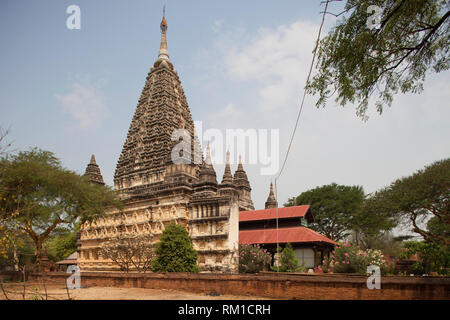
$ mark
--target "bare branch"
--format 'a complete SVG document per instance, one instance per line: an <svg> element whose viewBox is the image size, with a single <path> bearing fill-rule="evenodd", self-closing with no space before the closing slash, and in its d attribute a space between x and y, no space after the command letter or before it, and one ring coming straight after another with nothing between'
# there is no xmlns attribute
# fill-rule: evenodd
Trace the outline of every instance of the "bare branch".
<svg viewBox="0 0 450 320"><path fill-rule="evenodd" d="M10 129L6 129L6 130L0 127L0 156L7 154L7 153L12 151L13 150L9 150L12 145L10 142L6 141L6 138L10 132Z"/></svg>

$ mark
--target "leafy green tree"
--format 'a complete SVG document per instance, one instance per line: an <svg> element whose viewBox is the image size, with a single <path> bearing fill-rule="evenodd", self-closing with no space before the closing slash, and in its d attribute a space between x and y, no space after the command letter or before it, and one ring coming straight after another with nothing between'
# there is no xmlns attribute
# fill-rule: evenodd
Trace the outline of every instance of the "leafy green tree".
<svg viewBox="0 0 450 320"><path fill-rule="evenodd" d="M333 14L340 17L335 27L320 42L318 52L317 73L306 87L311 94L320 94L316 106L324 106L329 98L335 94L337 103L343 106L349 103L358 103L357 114L365 118L370 96L377 95L376 108L380 114L385 106L390 106L393 100L393 95L402 92L418 93L422 91L426 73L433 72L437 73L449 69L449 58L448 51L450 46L449 27L449 19L450 13L448 1L442 0L347 0L344 11ZM368 6L377 5L381 10L380 22L377 28L371 28L370 22L375 12Z"/></svg>
<svg viewBox="0 0 450 320"><path fill-rule="evenodd" d="M153 263L153 271L158 272L198 272L199 268L197 265L197 259L198 255L192 244L186 229L181 224L170 223L164 230L159 241L156 246L156 258Z"/></svg>
<svg viewBox="0 0 450 320"><path fill-rule="evenodd" d="M284 208L285 207L295 206L296 204L296 197L291 197L293 198L289 198L287 202L284 204Z"/></svg>
<svg viewBox="0 0 450 320"><path fill-rule="evenodd" d="M32 270L36 265L35 252L35 248L34 243L29 237L21 235L14 241L20 241L20 245L15 246L10 246L7 250L6 254L0 257L0 270L6 268L10 268L14 266L15 271L24 270Z"/></svg>
<svg viewBox="0 0 450 320"><path fill-rule="evenodd" d="M81 223L95 219L103 215L107 207L112 206L121 207L120 203L115 192L108 187L89 184L87 179L75 173L63 168L59 160L51 152L35 149L25 152L20 152L16 155L0 158L0 221L9 221L14 218L17 222L18 230L28 235L35 245L36 261L39 267L45 240L52 236L58 227L73 228L74 223Z"/></svg>
<svg viewBox="0 0 450 320"><path fill-rule="evenodd" d="M287 243L283 249L280 254L280 262L279 271L282 272L294 272L298 270L299 264L298 258L295 255L295 253L291 244Z"/></svg>
<svg viewBox="0 0 450 320"><path fill-rule="evenodd" d="M450 222L450 158L443 160L437 161L409 176L396 180L389 186L377 192L375 196L376 200L373 205L376 210L382 214L389 214L395 216L408 226L412 226L412 231L419 234L428 242L434 242L448 246L450 243L449 233L448 233ZM426 219L431 219L427 228L421 226Z"/></svg>
<svg viewBox="0 0 450 320"><path fill-rule="evenodd" d="M367 196L364 201L361 210L355 214L352 227L353 232L352 237L355 242L365 248L382 249L385 243L389 243L393 245L397 248L400 244L398 241L394 241L388 232L398 225L398 220L391 212L384 210L379 210L379 205L381 204L376 194Z"/></svg>
<svg viewBox="0 0 450 320"><path fill-rule="evenodd" d="M44 245L47 250L47 254L49 259L55 262L61 261L77 250L77 233L80 225L76 224L73 230L68 229L64 228L58 228L54 230L54 235L46 239Z"/></svg>
<svg viewBox="0 0 450 320"><path fill-rule="evenodd" d="M435 216L430 219L427 223L427 228L428 232L437 236L441 236L442 238L446 239L450 238L450 224L445 223L441 223L439 217Z"/></svg>
<svg viewBox="0 0 450 320"><path fill-rule="evenodd" d="M359 238L359 242L355 242L355 244L359 245L363 250L370 249L380 250L383 254L393 258L399 258L403 250L403 241L393 236L391 232L381 232L378 234L365 235Z"/></svg>
<svg viewBox="0 0 450 320"><path fill-rule="evenodd" d="M0 257L7 259L9 249L14 248L17 250L17 246L20 244L15 241L15 236L17 233L16 223L15 222L14 217L10 217L10 219L6 220L0 219ZM0 157L4 157L9 153L11 145L8 141L6 141L9 131L4 129L0 126ZM7 198L0 193L0 202L12 202L17 201L13 195ZM3 211L0 208L0 215Z"/></svg>
<svg viewBox="0 0 450 320"><path fill-rule="evenodd" d="M420 260L413 265L413 269L414 273L419 274L434 272L444 275L448 275L450 267L450 249L441 244L435 242L417 241L409 241L405 242L404 246L407 250L402 255L402 257L408 259L412 254L417 254Z"/></svg>
<svg viewBox="0 0 450 320"><path fill-rule="evenodd" d="M315 221L310 227L324 235L336 241L342 240L348 236L354 225L355 218L361 210L364 199L364 192L362 186L349 186L339 185L334 183L309 190L300 194L295 200L295 205L304 205L309 204L313 213Z"/></svg>

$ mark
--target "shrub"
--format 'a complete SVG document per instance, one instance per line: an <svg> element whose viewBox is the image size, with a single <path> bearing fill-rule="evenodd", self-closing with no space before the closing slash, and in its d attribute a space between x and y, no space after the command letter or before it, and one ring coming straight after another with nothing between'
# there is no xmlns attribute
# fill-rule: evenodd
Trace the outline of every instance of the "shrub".
<svg viewBox="0 0 450 320"><path fill-rule="evenodd" d="M162 234L159 242L156 247L156 258L153 263L153 272L199 272L199 268L197 265L197 253L193 247L186 229L181 225L173 223L170 223L165 229Z"/></svg>
<svg viewBox="0 0 450 320"><path fill-rule="evenodd" d="M366 274L368 265L378 265L382 274L392 274L394 270L394 263L384 256L380 250L369 249L365 250L361 250L360 247L349 243L340 243L335 249L331 256L323 261L323 272L348 273Z"/></svg>
<svg viewBox="0 0 450 320"><path fill-rule="evenodd" d="M260 248L258 245L253 245L239 244L239 273L255 273L260 272L270 265L271 260L271 256L269 252L265 249Z"/></svg>
<svg viewBox="0 0 450 320"><path fill-rule="evenodd" d="M430 242L409 241L404 243L404 248L406 248L406 252L402 253L402 257L407 259L414 254L418 254L419 260L413 266L413 272L416 274L422 274L426 273L435 272L442 275L448 275L450 266L450 250L443 245L438 243Z"/></svg>
<svg viewBox="0 0 450 320"><path fill-rule="evenodd" d="M280 264L279 271L284 272L293 272L298 271L299 263L298 259L295 257L295 253L290 243L287 243L285 247L281 252L280 259Z"/></svg>

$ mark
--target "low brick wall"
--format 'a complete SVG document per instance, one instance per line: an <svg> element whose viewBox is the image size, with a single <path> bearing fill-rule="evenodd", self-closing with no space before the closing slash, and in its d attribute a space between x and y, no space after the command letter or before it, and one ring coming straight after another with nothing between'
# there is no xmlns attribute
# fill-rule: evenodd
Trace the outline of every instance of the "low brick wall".
<svg viewBox="0 0 450 320"><path fill-rule="evenodd" d="M377 300L386 299L392 300L397 299L450 299L450 277L410 277L386 276L381 278L381 290L368 290L366 283L367 277L356 275L339 275L335 274L317 275L299 275L277 274L270 273L253 275L245 274L197 274L175 273L152 273L146 274L130 273L82 272L81 277L81 287L114 287L137 288L169 289L186 291L196 293L225 295L223 294L258 296L263 297L287 299L337 299L360 300L373 299ZM46 273L45 277L59 281L64 284L68 276L68 273ZM43 275L37 274L29 274L29 280L36 280Z"/></svg>

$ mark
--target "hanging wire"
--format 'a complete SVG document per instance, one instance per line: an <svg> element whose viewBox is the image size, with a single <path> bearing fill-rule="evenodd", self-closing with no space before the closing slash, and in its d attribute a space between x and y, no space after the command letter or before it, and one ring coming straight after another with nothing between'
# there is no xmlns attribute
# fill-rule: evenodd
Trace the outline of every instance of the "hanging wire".
<svg viewBox="0 0 450 320"><path fill-rule="evenodd" d="M307 94L306 88L309 83L316 56L317 50L319 45L320 37L324 22L327 11L328 4L331 0L325 0L325 7L322 18L317 37L312 59L303 93L303 95L298 113L293 131L290 140L286 154L281 168L278 175L274 180L275 184L275 197L277 202L276 209L276 224L277 246L277 252L276 250L277 258L277 272L279 272L279 261L280 257L279 250L279 242L278 219L278 190L277 183L285 167L291 148L298 126L301 114L303 109L305 98Z"/></svg>

